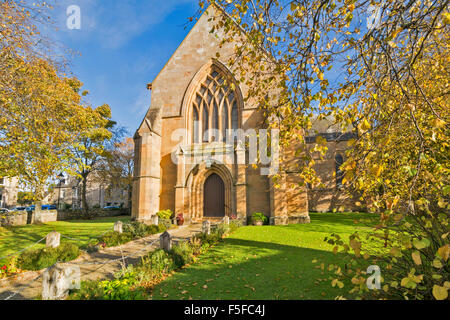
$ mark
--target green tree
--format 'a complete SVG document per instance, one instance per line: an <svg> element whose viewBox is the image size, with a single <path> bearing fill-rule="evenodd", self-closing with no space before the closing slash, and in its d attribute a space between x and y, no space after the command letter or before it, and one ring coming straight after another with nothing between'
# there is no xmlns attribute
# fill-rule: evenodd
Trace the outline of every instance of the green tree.
<svg viewBox="0 0 450 320"><path fill-rule="evenodd" d="M74 156L73 161L73 166L70 171L75 173L81 180L81 193L82 209L86 218L91 218L91 214L89 209L89 205L87 199L87 191L91 174L98 169L100 162L106 158L110 153L108 149L108 145L113 136L112 129L116 123L111 120L111 110L109 106L105 104L93 110L90 121L96 125L89 129L79 134L77 141L72 148L72 152Z"/></svg>

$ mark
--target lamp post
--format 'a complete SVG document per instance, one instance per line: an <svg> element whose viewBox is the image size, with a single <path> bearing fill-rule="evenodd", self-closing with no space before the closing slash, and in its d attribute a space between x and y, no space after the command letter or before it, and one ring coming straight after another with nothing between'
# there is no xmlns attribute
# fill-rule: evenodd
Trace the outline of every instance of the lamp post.
<svg viewBox="0 0 450 320"><path fill-rule="evenodd" d="M59 211L60 209L60 199L61 189L61 185L64 180L64 176L61 172L57 177L59 181L59 185L58 183L59 189L58 196L57 207Z"/></svg>

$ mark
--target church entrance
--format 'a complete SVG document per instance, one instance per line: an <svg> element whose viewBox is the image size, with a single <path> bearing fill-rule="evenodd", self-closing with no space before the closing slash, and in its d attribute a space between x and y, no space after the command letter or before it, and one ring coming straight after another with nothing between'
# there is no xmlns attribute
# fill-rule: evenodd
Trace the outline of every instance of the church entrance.
<svg viewBox="0 0 450 320"><path fill-rule="evenodd" d="M214 173L209 176L206 180L204 186L204 212L203 216L212 218L215 217L225 217L225 186L223 181L220 176Z"/></svg>

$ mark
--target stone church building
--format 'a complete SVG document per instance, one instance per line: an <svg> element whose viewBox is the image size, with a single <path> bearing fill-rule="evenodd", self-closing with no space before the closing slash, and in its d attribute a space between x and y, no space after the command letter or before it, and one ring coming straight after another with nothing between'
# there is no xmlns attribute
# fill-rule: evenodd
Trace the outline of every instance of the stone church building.
<svg viewBox="0 0 450 320"><path fill-rule="evenodd" d="M326 171L322 176L330 182L327 190L315 191L300 187L295 166L281 166L279 186L275 187L270 176L262 174L261 168L247 164L248 150L241 144L227 144L224 138L228 130L264 129L265 120L262 113L251 99L244 102L248 88L244 85L238 85L226 62L235 50L232 42L219 48L220 32L211 33L213 22L209 20L212 15L220 14L219 8L211 5L200 18L151 85L151 105L135 136L135 169L132 205L132 218L139 221L148 221L160 210L170 209L176 214L182 214L188 223L200 222L204 219L218 220L228 216L244 221L256 211L270 217L270 224L309 223L309 211L327 211L344 201L339 195L335 169L336 159L340 161L346 144L326 128L331 147L326 159L318 164ZM219 50L221 59L214 58ZM312 143L315 137L309 137Z"/></svg>

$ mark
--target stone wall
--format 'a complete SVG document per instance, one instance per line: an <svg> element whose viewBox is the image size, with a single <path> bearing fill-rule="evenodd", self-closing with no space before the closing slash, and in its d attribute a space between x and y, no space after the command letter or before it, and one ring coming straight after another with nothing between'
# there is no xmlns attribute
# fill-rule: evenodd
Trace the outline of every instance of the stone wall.
<svg viewBox="0 0 450 320"><path fill-rule="evenodd" d="M59 221L76 220L82 219L82 215L81 211L64 211L48 210L50 211L32 212L23 212L12 215L2 216L0 218L0 226L23 226L29 224L46 223ZM112 211L99 210L94 213L96 217L113 217L120 216L129 215L129 209L122 209L120 210L110 210Z"/></svg>
<svg viewBox="0 0 450 320"><path fill-rule="evenodd" d="M28 214L26 213L19 213L17 214L5 216L0 217L0 225L3 226L20 226L27 225Z"/></svg>
<svg viewBox="0 0 450 320"><path fill-rule="evenodd" d="M32 223L42 223L55 222L57 221L58 213L56 210L47 210L49 211L34 212L33 215Z"/></svg>
<svg viewBox="0 0 450 320"><path fill-rule="evenodd" d="M129 215L130 213L128 209L112 210L102 210L100 209L96 210L94 209L92 214L96 217L113 217ZM58 215L57 220L60 221L75 220L82 219L83 215L81 211L77 210L78 211L58 211Z"/></svg>

